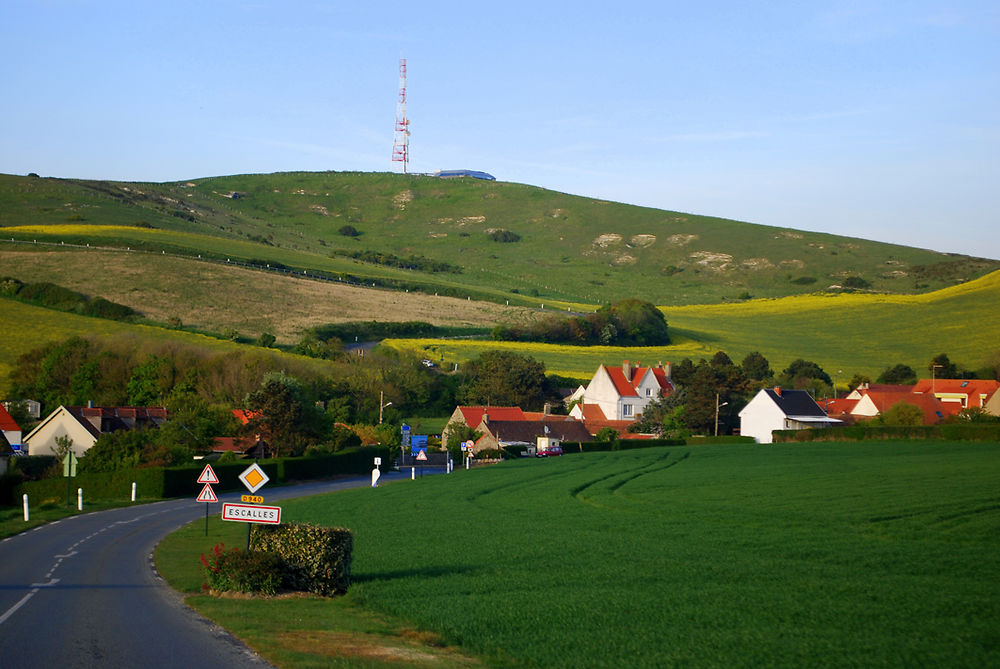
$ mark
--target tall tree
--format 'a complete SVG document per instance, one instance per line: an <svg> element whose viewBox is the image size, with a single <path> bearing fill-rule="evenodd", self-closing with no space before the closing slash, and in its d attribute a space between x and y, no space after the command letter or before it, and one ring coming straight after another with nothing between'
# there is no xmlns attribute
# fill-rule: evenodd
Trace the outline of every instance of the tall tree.
<svg viewBox="0 0 1000 669"><path fill-rule="evenodd" d="M774 373L770 367L769 362L760 352L755 351L748 354L743 360L741 364L742 371L744 375L748 380L756 382L767 382L773 377Z"/></svg>
<svg viewBox="0 0 1000 669"><path fill-rule="evenodd" d="M901 363L886 369L879 375L876 382L880 384L907 385L914 385L917 381L916 373L910 366Z"/></svg>
<svg viewBox="0 0 1000 669"><path fill-rule="evenodd" d="M494 350L485 352L475 359L465 364L462 372L463 380L460 390L460 397L466 404L479 404L495 406L517 406L527 409L540 410L551 393L547 386L544 364L530 357L507 351L498 351Z"/></svg>

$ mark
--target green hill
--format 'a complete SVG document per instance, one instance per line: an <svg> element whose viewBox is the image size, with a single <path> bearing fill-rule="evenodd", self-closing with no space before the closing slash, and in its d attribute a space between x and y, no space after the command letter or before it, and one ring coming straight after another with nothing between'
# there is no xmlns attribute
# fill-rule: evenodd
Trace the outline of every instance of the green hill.
<svg viewBox="0 0 1000 669"><path fill-rule="evenodd" d="M705 304L752 297L781 297L845 285L895 293L920 293L972 279L1000 267L1000 262L819 233L797 231L577 197L520 184L411 175L325 172L227 176L164 184L106 182L0 175L0 225L6 238L115 246L276 263L290 267L377 280L457 295L463 290L493 300L533 297L540 301L598 304L636 295L662 305ZM110 232L94 226L123 226Z"/></svg>

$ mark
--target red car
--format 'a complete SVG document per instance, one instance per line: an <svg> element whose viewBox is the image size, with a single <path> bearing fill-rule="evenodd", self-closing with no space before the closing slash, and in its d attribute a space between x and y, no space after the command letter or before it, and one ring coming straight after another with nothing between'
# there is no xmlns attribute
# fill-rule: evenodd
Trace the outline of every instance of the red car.
<svg viewBox="0 0 1000 669"><path fill-rule="evenodd" d="M563 452L561 446L557 445L552 445L544 449L537 450L536 457L562 456Z"/></svg>

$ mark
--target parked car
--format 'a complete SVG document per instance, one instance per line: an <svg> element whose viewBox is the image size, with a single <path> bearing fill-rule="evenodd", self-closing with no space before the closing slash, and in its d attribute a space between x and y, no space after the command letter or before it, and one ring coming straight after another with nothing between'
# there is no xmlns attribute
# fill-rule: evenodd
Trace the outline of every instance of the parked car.
<svg viewBox="0 0 1000 669"><path fill-rule="evenodd" d="M546 448L538 450L535 457L561 456L563 453L562 447L558 445L552 445Z"/></svg>
<svg viewBox="0 0 1000 669"><path fill-rule="evenodd" d="M435 363L432 361L428 359L424 359L420 362L426 367L434 367Z"/></svg>

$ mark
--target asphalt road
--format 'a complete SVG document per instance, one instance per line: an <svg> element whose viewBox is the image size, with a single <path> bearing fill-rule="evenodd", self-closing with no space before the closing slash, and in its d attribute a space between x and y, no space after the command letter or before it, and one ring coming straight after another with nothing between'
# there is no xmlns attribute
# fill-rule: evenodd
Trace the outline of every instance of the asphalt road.
<svg viewBox="0 0 1000 669"><path fill-rule="evenodd" d="M185 606L179 595L164 584L152 566L152 550L163 537L184 524L204 517L205 505L190 498L73 516L0 541L0 668L9 669L96 667L111 669L157 668L216 669L270 666L231 635ZM370 476L266 490L267 502L370 484ZM219 496L221 501L238 501L239 492ZM402 478L401 474L386 471L380 481ZM212 504L209 512L220 513L222 504Z"/></svg>

